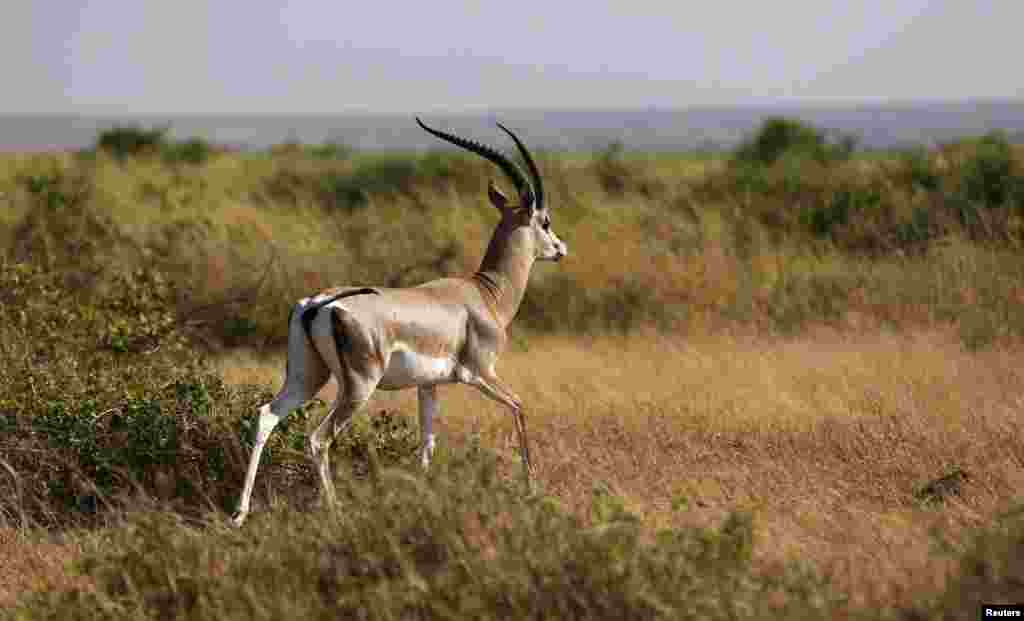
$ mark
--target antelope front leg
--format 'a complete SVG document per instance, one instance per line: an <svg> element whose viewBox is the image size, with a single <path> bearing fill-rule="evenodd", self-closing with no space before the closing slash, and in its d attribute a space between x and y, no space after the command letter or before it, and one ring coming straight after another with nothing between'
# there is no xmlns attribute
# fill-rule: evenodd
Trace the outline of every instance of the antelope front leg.
<svg viewBox="0 0 1024 621"><path fill-rule="evenodd" d="M529 448L524 416L520 399L495 376L487 377L474 376L469 383L477 388L490 398L509 407L513 415L519 439L521 456L528 489L532 491L532 473L533 469L529 454Z"/></svg>
<svg viewBox="0 0 1024 621"><path fill-rule="evenodd" d="M432 430L433 421L439 410L435 386L420 386L418 390L419 417L422 446L420 452L421 464L424 471L428 468L435 449L435 436Z"/></svg>

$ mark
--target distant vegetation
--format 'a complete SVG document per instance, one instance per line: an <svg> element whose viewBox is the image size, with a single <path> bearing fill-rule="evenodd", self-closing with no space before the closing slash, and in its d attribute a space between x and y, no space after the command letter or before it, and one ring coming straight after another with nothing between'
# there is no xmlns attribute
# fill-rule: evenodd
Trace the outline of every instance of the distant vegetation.
<svg viewBox="0 0 1024 621"><path fill-rule="evenodd" d="M877 161L861 160L845 165L853 153L852 143L846 140L837 146L827 143L822 133L793 121L774 119L767 121L759 134L737 150L728 173L703 185L712 200L733 196L737 190L751 192L750 204L764 228L784 233L802 229L816 237L830 239L840 251L882 254L896 250L923 250L925 242L957 236L976 241L1016 247L1021 241L1020 217L1024 211L1024 168L1004 134L993 133L980 138L946 146L932 153L917 149L881 156Z"/></svg>
<svg viewBox="0 0 1024 621"><path fill-rule="evenodd" d="M120 160L130 157L160 156L169 163L181 162L200 165L209 158L212 148L206 141L200 138L192 138L182 141L172 141L167 136L170 127L146 129L136 126L125 125L113 127L100 133L96 142L95 149L100 150Z"/></svg>
<svg viewBox="0 0 1024 621"><path fill-rule="evenodd" d="M757 133L738 148L735 154L735 160L744 163L770 166L783 158L808 158L824 164L849 159L855 150L856 140L853 136L843 136L832 142L825 132L798 120L781 117L773 117L765 120Z"/></svg>
<svg viewBox="0 0 1024 621"><path fill-rule="evenodd" d="M1024 276L1016 258L1024 233L1024 171L1020 148L998 133L930 150L861 154L852 142L791 119L770 119L728 158L635 154L616 144L593 156L542 156L556 227L572 241L573 259L555 269L539 268L516 324L521 329L548 331L626 332L652 322L665 330L702 330L735 322L786 334L815 323L841 324L852 313L880 324L954 323L974 346L1024 334L1024 315L1016 301ZM340 282L404 283L473 270L493 226L493 211L485 202L485 183L498 173L480 159L443 151L421 156L353 153L342 145L286 145L267 154L230 154L196 139L172 142L163 129L117 128L101 133L93 157L39 156L6 160L0 187L12 206L3 217L9 256L62 269L114 270L120 265L145 265L164 274L174 284L176 313L199 316L214 338L229 344L280 343L285 336L280 320L291 301L317 288Z"/></svg>
<svg viewBox="0 0 1024 621"><path fill-rule="evenodd" d="M258 405L270 397L268 386L230 386L214 371L213 357L234 347L268 351L284 344L287 309L301 295L338 283L404 285L475 270L497 218L484 192L489 178L506 183L488 163L459 153L365 154L339 144L279 146L268 153L231 153L198 139L171 141L167 128L120 127L103 131L89 153L0 156L0 352L0 527L63 531L86 526L78 570L96 588L69 588L26 598L18 619L345 617L361 610L371 618L852 618L866 614L805 562L761 572L753 562L758 539L754 519L737 509L710 527L648 529L614 491L596 487L584 512L543 494L524 497L496 452L475 441L442 457L427 476L410 466L418 438L412 417L387 414L357 424L340 440L346 512L311 511L313 479L303 456L304 428L323 404L316 401L289 418L272 439L260 485L284 491L245 531L228 531L209 518L235 506ZM929 150L862 154L854 142L792 119L774 118L727 157L630 153L617 143L598 153L540 156L555 229L571 246L565 262L538 266L512 332L514 348L526 347L524 335L609 336L654 330L673 335L802 335L822 327L848 332L949 328L970 352L1015 345L1024 337L1024 153L999 132ZM925 594L912 609L886 612L898 618L949 618L972 607L975 590L999 598L1018 591L1024 528L1012 514L955 550L962 562L942 592ZM867 425L888 421L879 397L866 396ZM728 450L744 451L745 435ZM639 410L647 397L630 395ZM1011 424L999 436L1017 437Z"/></svg>

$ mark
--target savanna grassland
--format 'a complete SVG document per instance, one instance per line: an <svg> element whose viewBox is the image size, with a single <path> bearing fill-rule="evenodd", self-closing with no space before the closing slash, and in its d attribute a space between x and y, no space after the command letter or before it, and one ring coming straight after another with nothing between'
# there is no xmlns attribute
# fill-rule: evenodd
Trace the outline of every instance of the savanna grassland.
<svg viewBox="0 0 1024 621"><path fill-rule="evenodd" d="M438 458L426 474L416 467L415 394L383 392L333 449L341 507L321 508L303 452L304 433L333 397L334 385L278 428L263 458L252 516L241 530L225 526L240 489L257 407L274 394L284 368L285 317L293 300L336 283L404 285L475 270L497 218L484 190L496 171L484 161L443 151L423 155L354 153L339 145L282 145L267 153L235 153L138 129L110 130L88 152L0 156L0 492L0 617L19 619L451 618L974 619L979 602L1024 602L1024 260L1024 152L997 133L927 151L866 153L798 122L775 118L732 155L634 154L614 145L597 154L540 154L555 229L570 246L567 260L537 266L498 371L525 401L539 490L527 495L520 479L512 423L502 409L467 387L443 387Z"/></svg>

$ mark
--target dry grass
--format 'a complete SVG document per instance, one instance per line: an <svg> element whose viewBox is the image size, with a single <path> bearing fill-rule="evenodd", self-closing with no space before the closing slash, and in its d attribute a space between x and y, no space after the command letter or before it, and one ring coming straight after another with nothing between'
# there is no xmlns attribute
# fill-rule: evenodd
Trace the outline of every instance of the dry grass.
<svg viewBox="0 0 1024 621"><path fill-rule="evenodd" d="M1008 505L1024 481L1024 437L1018 415L1024 396L1024 354L1019 349L966 353L952 333L928 332L908 335L823 333L795 340L738 337L696 340L653 336L588 339L568 337L530 338L528 349L506 352L499 370L527 403L531 436L544 489L583 517L589 513L596 485L614 492L651 529L718 523L732 509L753 511L759 535L758 558L765 565L796 558L810 559L864 604L908 601L923 590L935 592L949 567L932 553L932 527L948 533L983 524ZM464 443L473 433L514 460L513 428L502 409L467 387L443 388L441 443ZM236 353L220 362L227 381L277 384L283 361ZM930 508L914 498L916 489L958 466L971 476L960 497ZM413 417L416 395L378 392L370 411L394 407ZM322 396L332 398L333 383Z"/></svg>
<svg viewBox="0 0 1024 621"><path fill-rule="evenodd" d="M17 602L19 594L31 591L38 592L67 589L84 584L86 580L69 574L67 564L80 554L80 546L72 540L66 543L48 540L45 534L34 533L28 536L27 531L0 526L0 610L11 606Z"/></svg>

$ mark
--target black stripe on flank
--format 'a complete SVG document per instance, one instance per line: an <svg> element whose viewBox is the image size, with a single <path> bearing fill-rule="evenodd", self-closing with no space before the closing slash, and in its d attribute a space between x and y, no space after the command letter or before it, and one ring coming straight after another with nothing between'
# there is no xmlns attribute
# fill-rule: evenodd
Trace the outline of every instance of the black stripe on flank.
<svg viewBox="0 0 1024 621"><path fill-rule="evenodd" d="M357 295L370 294L380 295L378 290L370 288L361 288L361 289L346 291L338 294L314 306L311 306L303 311L301 317L303 328L307 336L310 336L310 328L316 311L327 305L332 303L336 300Z"/></svg>
<svg viewBox="0 0 1024 621"><path fill-rule="evenodd" d="M287 323L289 334L289 342L290 340L291 322L294 316L296 306L294 305L290 308ZM291 373L290 369L291 363L291 355L286 356L286 380L291 377Z"/></svg>
<svg viewBox="0 0 1024 621"><path fill-rule="evenodd" d="M338 361L342 368L345 368L346 362L345 363L344 351L347 347L349 339L347 334L341 326L337 316L334 317L332 333L334 338ZM342 386L341 382L345 380L341 377L337 377L339 390L344 389L348 392L347 386Z"/></svg>

